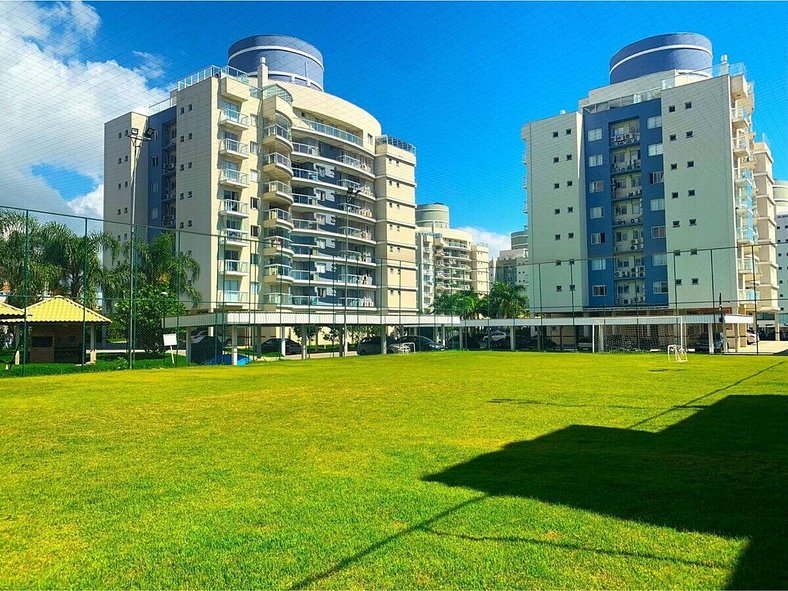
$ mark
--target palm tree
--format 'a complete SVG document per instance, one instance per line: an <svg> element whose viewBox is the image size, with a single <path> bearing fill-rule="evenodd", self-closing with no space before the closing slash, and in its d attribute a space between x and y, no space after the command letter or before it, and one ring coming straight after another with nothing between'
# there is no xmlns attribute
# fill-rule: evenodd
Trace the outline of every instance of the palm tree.
<svg viewBox="0 0 788 591"><path fill-rule="evenodd" d="M96 232L80 236L61 223L51 222L41 228L45 235L43 253L44 259L54 266L55 275L50 278L49 292L53 294L66 295L76 300L85 299L90 307L95 307L99 289L106 289L111 287L111 273L102 263L103 252L109 252L113 258L118 250L118 241L109 232Z"/></svg>
<svg viewBox="0 0 788 591"><path fill-rule="evenodd" d="M487 297L487 305L489 309L489 317L494 318L515 318L524 316L528 310L528 299L523 286L510 284L505 282L496 281L492 285L489 293Z"/></svg>
<svg viewBox="0 0 788 591"><path fill-rule="evenodd" d="M463 319L471 319L478 318L480 314L484 311L483 306L484 300L475 291L469 290L460 292L448 293L443 293L436 297L431 309L432 313L456 315Z"/></svg>

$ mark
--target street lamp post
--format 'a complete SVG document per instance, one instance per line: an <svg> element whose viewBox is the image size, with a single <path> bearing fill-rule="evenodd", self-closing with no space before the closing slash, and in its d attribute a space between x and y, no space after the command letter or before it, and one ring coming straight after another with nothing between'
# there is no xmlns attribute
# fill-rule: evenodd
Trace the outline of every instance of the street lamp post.
<svg viewBox="0 0 788 591"><path fill-rule="evenodd" d="M360 193L360 189L356 188L347 188L345 198L345 246L344 293L343 326L343 331L342 335L343 341L340 356L346 356L348 348L347 339L347 320L348 298L348 283L349 275L348 271L349 261L349 210L352 198L356 196Z"/></svg>
<svg viewBox="0 0 788 591"><path fill-rule="evenodd" d="M135 221L137 174L137 167L140 150L143 143L152 139L155 131L151 128L146 128L141 135L138 128L133 127L125 132L126 137L130 139L131 144L134 149L134 155L132 161L130 223L130 259L129 284L130 290L129 297L128 330L128 361L129 369L133 368L134 336L134 316L133 312L134 298L134 263L135 241Z"/></svg>

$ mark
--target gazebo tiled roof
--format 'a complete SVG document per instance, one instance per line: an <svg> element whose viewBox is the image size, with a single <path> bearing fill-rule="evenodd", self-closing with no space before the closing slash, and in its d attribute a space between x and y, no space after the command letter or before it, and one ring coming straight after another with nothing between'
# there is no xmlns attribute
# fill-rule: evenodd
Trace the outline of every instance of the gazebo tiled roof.
<svg viewBox="0 0 788 591"><path fill-rule="evenodd" d="M20 309L0 301L0 319L21 317L24 315L24 311Z"/></svg>
<svg viewBox="0 0 788 591"><path fill-rule="evenodd" d="M28 306L24 311L19 310L19 316L13 320L21 323L26 312L26 319L28 323L77 323L98 324L107 324L112 323L110 319L64 296L54 296Z"/></svg>

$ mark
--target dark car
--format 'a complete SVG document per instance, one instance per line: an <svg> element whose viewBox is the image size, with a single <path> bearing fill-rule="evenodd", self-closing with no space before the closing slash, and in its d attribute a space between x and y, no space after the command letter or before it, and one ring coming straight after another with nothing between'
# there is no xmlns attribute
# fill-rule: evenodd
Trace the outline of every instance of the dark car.
<svg viewBox="0 0 788 591"><path fill-rule="evenodd" d="M381 354L381 338L378 336L369 336L361 339L357 345L356 350L358 355L366 355Z"/></svg>
<svg viewBox="0 0 788 591"><path fill-rule="evenodd" d="M259 349L261 353L279 353L281 350L281 346L282 338L270 338L260 344ZM285 355L302 354L302 346L297 342L289 338L284 340L285 342Z"/></svg>
<svg viewBox="0 0 788 591"><path fill-rule="evenodd" d="M415 335L405 335L389 342L387 348L389 353L402 352L406 348L416 352L435 351L440 351L445 350L444 346L426 337Z"/></svg>
<svg viewBox="0 0 788 591"><path fill-rule="evenodd" d="M533 335L535 336L517 337L516 342L516 349L520 350L541 351L553 351L558 349L558 343L547 337L542 337L540 342L539 336Z"/></svg>
<svg viewBox="0 0 788 591"><path fill-rule="evenodd" d="M703 333L697 337L693 345L695 352L709 352L709 340L708 333ZM724 338L718 334L713 336L714 344L714 353L722 353L724 346Z"/></svg>

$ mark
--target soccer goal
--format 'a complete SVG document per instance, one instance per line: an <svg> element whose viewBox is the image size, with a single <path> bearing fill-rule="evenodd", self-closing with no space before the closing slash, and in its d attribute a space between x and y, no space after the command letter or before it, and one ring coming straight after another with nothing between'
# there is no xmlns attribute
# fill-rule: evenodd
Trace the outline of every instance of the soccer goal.
<svg viewBox="0 0 788 591"><path fill-rule="evenodd" d="M679 345L668 345L668 349L667 352L669 361L678 363L687 362L688 358L686 349Z"/></svg>
<svg viewBox="0 0 788 591"><path fill-rule="evenodd" d="M594 351L622 353L631 352L646 352L667 351L671 345L686 352L687 344L687 332L683 316L663 316L629 317L607 317L597 319L593 327L594 333L593 337Z"/></svg>

